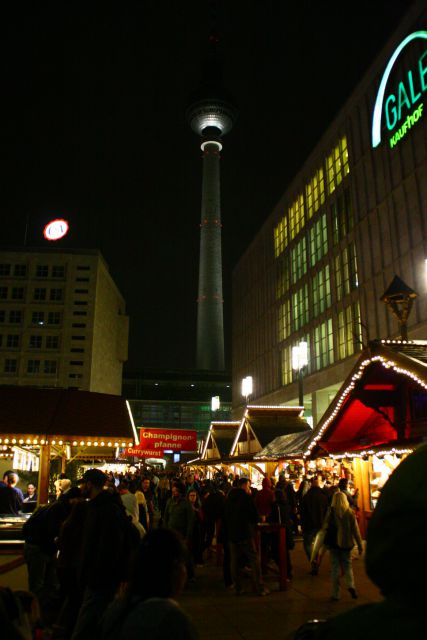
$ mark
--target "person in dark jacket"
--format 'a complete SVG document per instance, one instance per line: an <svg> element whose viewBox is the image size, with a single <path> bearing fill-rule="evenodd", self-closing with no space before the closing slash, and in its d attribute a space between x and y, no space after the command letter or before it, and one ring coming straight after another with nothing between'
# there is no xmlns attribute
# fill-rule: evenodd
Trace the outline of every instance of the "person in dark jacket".
<svg viewBox="0 0 427 640"><path fill-rule="evenodd" d="M287 577L291 580L293 573L290 550L294 549L295 545L293 531L293 524L291 516L291 510L286 497L281 489L275 492L275 502L268 520L270 522L278 523L285 526L286 532L285 541L286 545L285 549L286 557L286 565ZM280 538L278 533L272 534L271 547L271 554L273 559L279 567L280 555L279 542Z"/></svg>
<svg viewBox="0 0 427 640"><path fill-rule="evenodd" d="M62 524L71 512L73 499L80 495L80 491L76 488L65 493L54 503L40 507L34 512L23 526L24 548L24 557L27 565L29 590L36 595L42 608L54 600L58 594L59 586L56 569L57 540Z"/></svg>
<svg viewBox="0 0 427 640"><path fill-rule="evenodd" d="M120 585L128 580L130 570L140 539L138 531L127 514L119 494L103 488L108 477L98 469L90 469L84 474L80 484L83 495L89 498L81 538L81 550L77 572L78 587L83 591L82 603L71 640L85 640L96 636L96 629L102 612L114 597Z"/></svg>
<svg viewBox="0 0 427 640"><path fill-rule="evenodd" d="M230 548L231 562L231 571L237 596L243 592L239 563L242 557L246 558L252 571L252 577L256 594L263 596L269 593L262 581L260 565L255 539L255 527L259 518L251 493L249 478L241 478L238 482L238 486L230 490L225 503L224 515Z"/></svg>
<svg viewBox="0 0 427 640"><path fill-rule="evenodd" d="M317 575L319 567L319 562L315 560L311 563L312 547L317 532L321 529L328 509L329 503L328 497L326 493L320 486L319 476L315 476L312 481L312 486L303 497L301 501L300 510L301 524L302 528L304 549L308 559L311 564L311 575Z"/></svg>
<svg viewBox="0 0 427 640"><path fill-rule="evenodd" d="M389 640L399 640L403 638L418 639L427 637L427 618L425 608L427 593L427 557L425 550L427 535L427 444L423 444L398 465L384 486L368 526L367 534L365 563L368 576L380 589L384 599L380 602L359 606L330 619L319 627L315 640L360 640L375 640L379 637Z"/></svg>

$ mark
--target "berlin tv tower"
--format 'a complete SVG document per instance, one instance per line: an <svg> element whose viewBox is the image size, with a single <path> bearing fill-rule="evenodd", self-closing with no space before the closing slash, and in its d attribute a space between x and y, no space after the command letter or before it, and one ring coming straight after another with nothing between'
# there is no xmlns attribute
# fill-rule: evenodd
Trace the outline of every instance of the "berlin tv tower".
<svg viewBox="0 0 427 640"><path fill-rule="evenodd" d="M209 52L200 87L192 97L191 103L187 110L187 119L192 129L202 138L203 168L200 235L199 277L197 305L197 342L196 367L201 370L220 371L225 370L224 343L223 300L221 233L220 171L220 153L222 149L222 137L232 129L237 116L237 110L223 88L221 78L221 72L217 54L218 37L212 34L209 38Z"/></svg>

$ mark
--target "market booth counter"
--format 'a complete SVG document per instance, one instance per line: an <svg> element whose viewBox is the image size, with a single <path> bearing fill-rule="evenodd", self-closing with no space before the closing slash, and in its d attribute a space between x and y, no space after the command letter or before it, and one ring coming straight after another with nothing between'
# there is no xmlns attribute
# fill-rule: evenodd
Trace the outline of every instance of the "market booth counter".
<svg viewBox="0 0 427 640"><path fill-rule="evenodd" d="M11 452L10 467L17 471L29 470L38 471L38 503L48 503L50 464L52 457L60 458L63 471L68 460L72 458L101 459L107 456L112 458L117 457L119 448L130 447L138 440L129 405L126 400L119 396L67 389L40 389L35 387L15 386L2 386L0 390L0 446L7 447Z"/></svg>
<svg viewBox="0 0 427 640"><path fill-rule="evenodd" d="M427 438L427 341L393 340L379 340L371 342L363 352L314 432L305 452L305 458L330 458L350 463L354 485L359 489L359 522L363 536L382 487L390 474L405 456Z"/></svg>

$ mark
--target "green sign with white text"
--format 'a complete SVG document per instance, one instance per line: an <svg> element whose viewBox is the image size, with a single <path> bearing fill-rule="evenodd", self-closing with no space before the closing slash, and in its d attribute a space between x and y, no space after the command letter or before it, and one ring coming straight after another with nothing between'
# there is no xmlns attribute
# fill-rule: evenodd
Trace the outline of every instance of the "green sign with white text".
<svg viewBox="0 0 427 640"><path fill-rule="evenodd" d="M427 90L427 48L419 57L415 65L407 71L403 79L386 93L387 84L394 65L402 50L411 42L417 39L427 40L427 31L417 31L406 37L395 50L387 65L380 84L374 108L372 126L372 147L377 147L381 141L381 129L383 115L385 119L385 123L389 137L390 148L394 147L419 120L423 114L424 106L422 99Z"/></svg>

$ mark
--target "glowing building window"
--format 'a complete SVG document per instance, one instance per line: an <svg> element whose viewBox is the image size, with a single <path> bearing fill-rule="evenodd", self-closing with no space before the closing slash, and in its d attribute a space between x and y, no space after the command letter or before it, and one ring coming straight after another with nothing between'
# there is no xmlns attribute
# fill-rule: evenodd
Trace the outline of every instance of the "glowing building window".
<svg viewBox="0 0 427 640"><path fill-rule="evenodd" d="M291 328L290 315L290 299L286 299L279 307L279 343L285 339L289 336Z"/></svg>
<svg viewBox="0 0 427 640"><path fill-rule="evenodd" d="M332 194L349 172L349 164L347 142L346 136L344 136L326 159L327 171L328 195Z"/></svg>
<svg viewBox="0 0 427 640"><path fill-rule="evenodd" d="M308 285L306 284L292 295L292 331L297 331L309 321L309 313L308 290Z"/></svg>
<svg viewBox="0 0 427 640"><path fill-rule="evenodd" d="M301 230L305 224L304 211L304 199L302 194L300 194L295 201L288 211L289 223L289 232L290 240L294 239Z"/></svg>
<svg viewBox="0 0 427 640"><path fill-rule="evenodd" d="M332 303L330 275L330 269L328 264L326 267L314 275L312 279L313 316L316 317L325 311Z"/></svg>
<svg viewBox="0 0 427 640"><path fill-rule="evenodd" d="M325 201L325 187L324 172L321 167L314 175L311 181L306 186L306 207L308 219L311 218Z"/></svg>
<svg viewBox="0 0 427 640"><path fill-rule="evenodd" d="M310 260L311 266L314 266L322 257L326 255L328 248L327 221L326 214L322 214L310 229L309 234Z"/></svg>
<svg viewBox="0 0 427 640"><path fill-rule="evenodd" d="M287 346L282 349L281 354L281 383L283 387L293 382L292 373L292 359L291 346Z"/></svg>
<svg viewBox="0 0 427 640"><path fill-rule="evenodd" d="M307 245L306 238L304 237L292 248L291 255L291 263L292 283L296 283L307 271Z"/></svg>
<svg viewBox="0 0 427 640"><path fill-rule="evenodd" d="M346 246L340 254L335 257L335 283L337 300L341 299L348 294L358 286L357 263L354 243Z"/></svg>
<svg viewBox="0 0 427 640"><path fill-rule="evenodd" d="M362 346L362 340L360 318L360 308L358 303L347 307L338 314L338 358L343 359L351 355L356 351L360 350Z"/></svg>
<svg viewBox="0 0 427 640"><path fill-rule="evenodd" d="M282 260L277 263L276 292L276 298L279 299L284 296L287 292L289 288L289 270L287 257L284 256Z"/></svg>
<svg viewBox="0 0 427 640"><path fill-rule="evenodd" d="M287 218L285 215L274 229L274 236L275 258L279 257L284 250L288 242L288 223Z"/></svg>
<svg viewBox="0 0 427 640"><path fill-rule="evenodd" d="M334 361L333 330L332 319L329 319L314 329L314 355L315 369L319 370L333 363Z"/></svg>
<svg viewBox="0 0 427 640"><path fill-rule="evenodd" d="M349 191L347 188L331 206L331 214L333 238L333 243L336 244L348 236L354 225L353 212L351 204L351 200Z"/></svg>

